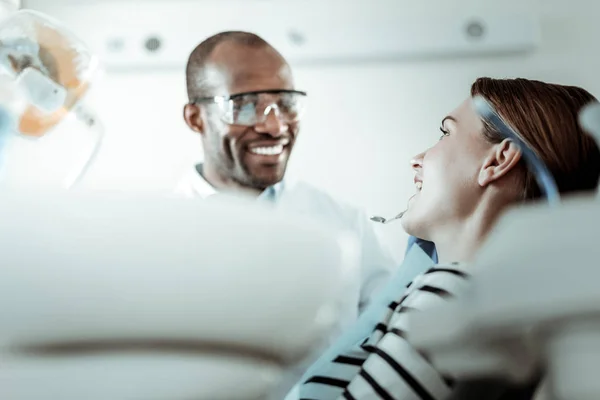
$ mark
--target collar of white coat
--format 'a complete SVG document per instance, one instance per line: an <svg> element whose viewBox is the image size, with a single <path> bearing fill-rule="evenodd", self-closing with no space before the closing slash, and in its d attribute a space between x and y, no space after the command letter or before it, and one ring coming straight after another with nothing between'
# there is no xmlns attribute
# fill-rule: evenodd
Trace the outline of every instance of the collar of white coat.
<svg viewBox="0 0 600 400"><path fill-rule="evenodd" d="M218 190L213 186L202 176L200 172L202 169L202 164L198 164L192 168L190 172L182 183L182 187L181 189L192 193L187 193L194 197L207 198L218 193ZM267 188L257 198L272 201L277 201L281 195L282 192L285 185L284 180Z"/></svg>

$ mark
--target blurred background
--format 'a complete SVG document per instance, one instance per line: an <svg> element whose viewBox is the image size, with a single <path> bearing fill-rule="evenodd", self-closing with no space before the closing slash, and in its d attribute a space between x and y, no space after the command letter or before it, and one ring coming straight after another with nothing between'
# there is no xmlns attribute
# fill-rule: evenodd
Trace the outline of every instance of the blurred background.
<svg viewBox="0 0 600 400"><path fill-rule="evenodd" d="M54 16L80 36L101 57L103 72L88 100L106 126L106 141L82 186L100 190L171 192L185 171L202 158L200 138L185 126L181 112L187 100L184 69L190 51L206 37L223 30L249 30L266 38L288 58L294 70L298 89L309 91L309 107L288 173L322 188L344 200L367 209L369 213L387 216L402 211L414 188L409 159L438 140L441 119L469 95L470 84L479 76L531 78L583 86L598 97L600 93L600 55L598 51L600 3L596 0L417 0L74 0L28 0L21 4ZM378 228L397 255L403 254L406 237L398 223Z"/></svg>

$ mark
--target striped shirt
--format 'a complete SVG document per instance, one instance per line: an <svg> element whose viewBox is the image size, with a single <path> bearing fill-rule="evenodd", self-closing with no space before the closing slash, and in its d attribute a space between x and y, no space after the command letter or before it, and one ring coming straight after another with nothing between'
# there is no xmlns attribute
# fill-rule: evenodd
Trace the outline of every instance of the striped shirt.
<svg viewBox="0 0 600 400"><path fill-rule="evenodd" d="M304 382L300 389L300 399L324 400L345 399L435 400L447 398L451 394L453 385L452 379L439 373L424 354L414 349L406 339L409 328L407 320L408 314L428 308L434 307L462 290L468 283L468 275L459 264L435 266L413 280L395 302L390 303L382 319L375 327L371 335L342 353Z"/></svg>

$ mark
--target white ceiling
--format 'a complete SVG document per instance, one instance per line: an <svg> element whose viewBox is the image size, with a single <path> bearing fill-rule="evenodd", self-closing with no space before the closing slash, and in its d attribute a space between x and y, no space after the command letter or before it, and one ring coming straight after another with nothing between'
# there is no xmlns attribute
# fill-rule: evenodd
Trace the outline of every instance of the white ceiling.
<svg viewBox="0 0 600 400"><path fill-rule="evenodd" d="M113 68L181 68L193 48L204 38L223 30L243 30L257 33L269 41L293 63L347 62L351 60L408 59L531 51L538 45L539 24L535 13L523 13L515 4L524 8L528 0L511 0L511 6L493 0L462 0L468 4L478 1L479 7L455 7L453 2L437 0L435 10L430 4L411 0L352 0L351 7L347 6L348 0L106 0L29 0L37 5L36 9L54 17L79 36L103 61L105 67ZM467 33L472 23L485 26L485 35L477 38ZM148 40L160 42L159 51L149 50ZM331 15L336 15L335 28L332 33ZM199 23L198 16L210 16Z"/></svg>

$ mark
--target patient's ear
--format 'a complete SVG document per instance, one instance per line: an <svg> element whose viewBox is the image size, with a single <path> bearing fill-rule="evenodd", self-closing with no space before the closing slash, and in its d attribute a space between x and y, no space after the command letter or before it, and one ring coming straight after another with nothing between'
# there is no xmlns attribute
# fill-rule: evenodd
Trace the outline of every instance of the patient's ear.
<svg viewBox="0 0 600 400"><path fill-rule="evenodd" d="M521 158L521 152L516 144L507 138L500 143L493 146L485 159L480 171L478 179L478 182L480 186L484 187L506 175L517 165Z"/></svg>
<svg viewBox="0 0 600 400"><path fill-rule="evenodd" d="M198 133L203 134L204 132L204 126L200 109L197 105L193 104L185 104L183 112L184 119L189 128Z"/></svg>

